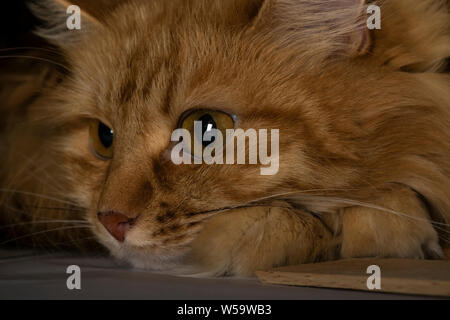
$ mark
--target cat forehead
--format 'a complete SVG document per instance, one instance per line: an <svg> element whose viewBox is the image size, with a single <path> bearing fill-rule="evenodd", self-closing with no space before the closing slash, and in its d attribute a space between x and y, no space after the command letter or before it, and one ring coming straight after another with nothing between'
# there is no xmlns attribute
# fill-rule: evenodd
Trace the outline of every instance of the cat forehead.
<svg viewBox="0 0 450 320"><path fill-rule="evenodd" d="M261 97L265 99L272 95L282 99L292 98L287 92L295 93L297 102L302 90L300 83L308 84L305 73L312 65L316 70L309 70L309 74L317 74L318 65L306 60L312 58L307 47L284 48L259 33L246 33L248 25L244 27L224 14L216 15L207 10L206 1L133 1L115 10L99 30L95 30L77 50L72 53L76 74L83 79L77 82L85 85L102 113L120 119L147 118L149 109L155 117L177 117L189 107L207 106L220 107L235 106L239 101L261 99L261 106L268 105ZM214 1L208 2L213 6L224 2ZM227 21L213 20L222 16ZM277 101L274 105L283 105L282 101Z"/></svg>
<svg viewBox="0 0 450 320"><path fill-rule="evenodd" d="M186 23L177 22L172 24L170 19L160 19L158 12L151 11L149 6L140 7L132 6L117 11L97 34L92 34L83 45L83 47L70 54L74 61L76 74L83 79L78 83L91 83L90 92L98 102L96 107L108 114L116 115L121 119L126 119L126 115L131 112L145 113L151 108L152 112L159 111L163 117L173 112L177 116L184 110L172 110L171 107L176 106L175 98L184 99L191 93L197 97L194 101L183 101L183 108L194 107L196 102L218 107L225 106L225 101L231 98L228 80L232 79L231 69L243 71L242 65L236 63L236 59L239 55L239 44L235 33L228 30L218 30L213 24L188 17L179 18ZM160 11L166 17L168 12ZM182 14L179 9L174 12ZM231 74L226 76L227 71Z"/></svg>
<svg viewBox="0 0 450 320"><path fill-rule="evenodd" d="M98 30L93 31L80 46L68 53L78 84L89 83L88 87L82 89L96 96L97 106L107 108L109 112L115 112L122 106L147 100L150 96L150 92L163 89L169 85L172 74L178 65L180 43L175 30L171 30L170 24L154 22L156 14L144 6L142 10L138 10L134 5L129 9L123 8L109 18L109 22L104 25Z"/></svg>

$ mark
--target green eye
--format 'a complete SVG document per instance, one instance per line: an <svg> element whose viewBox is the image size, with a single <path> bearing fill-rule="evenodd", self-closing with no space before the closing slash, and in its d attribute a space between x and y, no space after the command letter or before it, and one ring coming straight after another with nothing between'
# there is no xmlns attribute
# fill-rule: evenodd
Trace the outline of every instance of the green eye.
<svg viewBox="0 0 450 320"><path fill-rule="evenodd" d="M114 134L113 130L100 121L96 120L90 124L90 143L93 150L96 156L103 160L107 160L112 159L113 155Z"/></svg>
<svg viewBox="0 0 450 320"><path fill-rule="evenodd" d="M234 121L232 117L226 113L221 111L209 110L198 110L188 114L182 121L181 128L185 129L190 132L192 138L192 143L191 150L194 150L194 139L201 143L203 147L205 147L214 142L215 138L213 136L212 141L203 141L203 137L206 132L215 129L220 131L225 138L227 128L228 129L234 129ZM195 132L194 128L195 122L201 122L201 132Z"/></svg>

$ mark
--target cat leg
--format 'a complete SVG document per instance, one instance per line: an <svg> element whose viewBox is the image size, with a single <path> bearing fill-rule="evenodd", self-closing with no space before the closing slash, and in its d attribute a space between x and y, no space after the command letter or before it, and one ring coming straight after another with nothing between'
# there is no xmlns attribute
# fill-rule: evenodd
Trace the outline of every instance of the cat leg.
<svg viewBox="0 0 450 320"><path fill-rule="evenodd" d="M211 275L227 275L252 276L256 270L265 270L277 266L307 263L325 259L331 259L337 257L338 245L331 232L319 219L306 212L277 207L253 207L233 211L213 218L206 223L203 230L192 245L192 251L189 257L190 262L199 265Z"/></svg>
<svg viewBox="0 0 450 320"><path fill-rule="evenodd" d="M386 257L409 258L441 258L443 254L439 242L438 234L431 223L427 208L415 192L406 187L402 187L382 195L373 203L379 206L399 213L398 214L365 207L351 207L342 210L342 241L341 258L364 257Z"/></svg>

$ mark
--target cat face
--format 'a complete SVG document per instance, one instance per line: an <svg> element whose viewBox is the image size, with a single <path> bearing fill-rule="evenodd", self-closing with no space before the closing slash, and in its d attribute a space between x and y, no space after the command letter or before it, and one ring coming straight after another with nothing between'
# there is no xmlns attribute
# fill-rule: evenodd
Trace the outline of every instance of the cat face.
<svg viewBox="0 0 450 320"><path fill-rule="evenodd" d="M80 35L73 34L57 40L67 57L72 72L51 94L49 100L32 110L31 118L60 128L46 143L52 147L65 174L70 199L87 209L87 218L99 240L116 256L130 261L137 266L157 268L179 260L189 251L192 242L211 219L250 206L262 205L261 201L292 192L317 190L328 191L344 190L347 198L368 198L367 186L392 182L384 170L387 158L393 166L389 172L402 165L396 161L409 153L417 142L408 140L411 127L418 124L416 117L426 113L419 108L410 109L411 121L408 128L399 125L405 118L377 116L405 103L405 96L415 101L424 101L423 94L409 90L421 82L398 71L392 66L380 67L380 56L364 58L370 39L360 24L348 23L348 17L357 17L354 4L342 18L336 15L319 23L305 17L296 25L296 19L268 1L230 2L226 4L182 1L128 1L107 15L86 18L88 30ZM199 117L207 115L217 122L225 116L228 128L280 130L279 172L272 176L260 175L260 165L175 165L170 156L174 144L171 140L172 131L183 126L185 120L200 111ZM395 130L399 145L397 150L379 131ZM304 204L309 210L321 212L330 209L323 204ZM314 13L321 8L300 3ZM294 206L286 199L276 199L285 205ZM344 11L335 3L333 9Z"/></svg>
<svg viewBox="0 0 450 320"><path fill-rule="evenodd" d="M123 23L102 29L102 37L73 51L69 59L73 65L73 80L65 86L73 101L61 108L84 120L84 125L71 136L62 138L68 149L69 166L67 170L72 177L78 198L89 211L89 218L99 239L117 256L139 261L135 263L142 266L142 260L172 258L184 253L203 225L209 218L231 208L245 205L250 201L291 189L295 176L312 176L303 154L309 142L304 138L308 133L295 106L300 101L306 106L317 105L302 88L301 84L285 71L276 56L258 57L258 52L248 46L242 33L229 30L222 26L216 31L211 22L199 26L192 17L182 18L182 10L173 14L188 21L178 24L157 20L158 16L146 6L124 8L111 21L119 20ZM176 165L171 161L170 154L174 144L171 140L172 131L182 126L184 119L199 109L213 115L219 113L229 115L233 128L250 129L280 129L283 139L280 145L280 154L285 158L278 174L270 177L260 175L259 165ZM141 20L128 20L118 16L127 11L131 18L142 16ZM314 184L307 179L298 179L294 186ZM79 159L81 166L75 170L73 158ZM295 98L285 94L287 90L295 93ZM275 87L274 82L285 82L281 87ZM289 85L284 78L292 78Z"/></svg>
<svg viewBox="0 0 450 320"><path fill-rule="evenodd" d="M324 185L315 158L320 158L317 140L330 144L343 159L356 157L340 147L338 141L326 132L335 126L328 115L321 116L322 100L307 84L311 80L307 65L290 63L294 55L304 55L304 63L312 58L304 51L294 52L292 48L279 48L249 30L250 20L231 29L232 18L222 23L207 17L207 11L199 7L193 16L185 16L185 8L162 4L157 7L142 4L123 7L82 41L66 51L73 70L70 79L61 86L57 95L62 101L54 111L77 127L68 135L57 137L64 148L66 171L70 177L73 199L89 210L88 218L101 242L117 256L134 260L164 257L172 258L184 253L208 219L223 212L275 194L301 189L318 188ZM233 129L280 129L280 170L275 176L261 176L259 165L176 165L169 159L172 148L171 133L181 126L186 117L202 109L211 116L220 113L229 116ZM340 185L343 181L326 184L330 188ZM313 132L320 127L323 131L320 138ZM333 167L321 166L320 170L336 171ZM199 21L198 14L205 15L205 21ZM341 125L355 126L350 122ZM173 14L172 20L165 18Z"/></svg>

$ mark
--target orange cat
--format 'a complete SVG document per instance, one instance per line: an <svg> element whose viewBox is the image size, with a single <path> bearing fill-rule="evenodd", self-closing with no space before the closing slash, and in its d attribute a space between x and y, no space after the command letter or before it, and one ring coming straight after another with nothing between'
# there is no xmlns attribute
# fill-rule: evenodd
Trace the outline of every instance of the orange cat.
<svg viewBox="0 0 450 320"><path fill-rule="evenodd" d="M36 71L29 69L21 81L8 81L0 92L3 119L0 176L2 223L19 226L3 228L4 244L23 241L44 246L75 243L90 249L89 232L115 256L141 268L165 270L183 269L217 275L252 275L254 271L282 265L351 257L375 257L441 258L450 236L450 76L444 72L446 58L450 56L450 40L448 2L439 0L388 0L374 2L382 8L382 30L367 31L365 4L355 0L332 1L326 0L129 0L80 4L83 9L80 31L66 29L68 3L63 0L38 1L33 11L49 25L39 33L61 49L65 73L40 63ZM272 176L260 175L260 165L176 165L170 160L171 132L187 122L206 117L220 128L280 129L279 173Z"/></svg>

